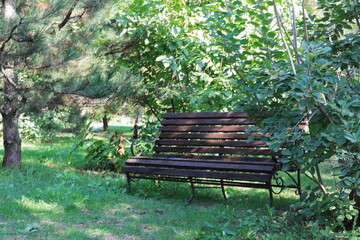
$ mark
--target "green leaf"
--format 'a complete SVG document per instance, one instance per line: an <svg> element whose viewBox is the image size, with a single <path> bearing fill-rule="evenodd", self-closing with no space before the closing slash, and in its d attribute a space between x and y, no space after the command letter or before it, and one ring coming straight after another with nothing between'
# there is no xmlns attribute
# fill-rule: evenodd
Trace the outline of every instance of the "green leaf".
<svg viewBox="0 0 360 240"><path fill-rule="evenodd" d="M268 32L267 34L269 38L274 38L276 35L276 33L274 32Z"/></svg>
<svg viewBox="0 0 360 240"><path fill-rule="evenodd" d="M290 156L292 154L290 150L286 149L284 150L282 150L281 153L282 154L286 156Z"/></svg>
<svg viewBox="0 0 360 240"><path fill-rule="evenodd" d="M172 35L176 38L179 34L181 30L179 27L173 27L171 31Z"/></svg>

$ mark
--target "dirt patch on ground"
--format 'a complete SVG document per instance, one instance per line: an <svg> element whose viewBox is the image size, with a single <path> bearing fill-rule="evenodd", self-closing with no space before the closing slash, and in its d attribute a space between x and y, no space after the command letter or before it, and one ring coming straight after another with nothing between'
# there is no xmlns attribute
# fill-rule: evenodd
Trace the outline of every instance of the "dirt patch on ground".
<svg viewBox="0 0 360 240"><path fill-rule="evenodd" d="M29 237L25 235L12 235L10 236L6 236L3 238L1 239L6 240L25 240Z"/></svg>
<svg viewBox="0 0 360 240"><path fill-rule="evenodd" d="M135 214L140 215L144 215L148 212L141 210L140 210L133 208L130 207L126 208L126 210Z"/></svg>
<svg viewBox="0 0 360 240"><path fill-rule="evenodd" d="M93 237L98 239L109 240L139 240L142 239L134 235L125 235L109 234L99 235L101 234L90 234L90 237Z"/></svg>
<svg viewBox="0 0 360 240"><path fill-rule="evenodd" d="M108 214L114 214L118 212L122 212L121 211L120 209L107 209L103 211L105 212L103 213Z"/></svg>
<svg viewBox="0 0 360 240"><path fill-rule="evenodd" d="M140 226L140 230L143 232L151 232L155 230L156 229L152 227L149 225L143 224L141 225Z"/></svg>

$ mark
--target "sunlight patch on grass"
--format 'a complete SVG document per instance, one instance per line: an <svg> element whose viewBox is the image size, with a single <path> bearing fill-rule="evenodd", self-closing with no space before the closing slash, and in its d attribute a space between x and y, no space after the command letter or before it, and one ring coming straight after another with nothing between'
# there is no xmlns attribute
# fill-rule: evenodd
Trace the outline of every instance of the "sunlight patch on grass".
<svg viewBox="0 0 360 240"><path fill-rule="evenodd" d="M95 237L97 238L102 236L103 237L108 236L111 234L107 232L109 231L106 231L106 229L100 228L89 228L85 230L85 233L91 237Z"/></svg>
<svg viewBox="0 0 360 240"><path fill-rule="evenodd" d="M22 147L26 148L28 150L37 150L35 149L39 148L39 145L33 143L29 143L23 142L22 145ZM42 149L45 147L41 147Z"/></svg>
<svg viewBox="0 0 360 240"><path fill-rule="evenodd" d="M173 227L174 234L173 238L176 239L192 239L192 238L194 235L194 231L184 230L180 230L180 231L174 228Z"/></svg>
<svg viewBox="0 0 360 240"><path fill-rule="evenodd" d="M28 208L32 211L36 212L40 212L51 211L51 212L56 214L61 213L63 212L63 208L57 204L55 203L50 204L45 202L42 200L37 201L37 202L28 198L24 196L20 199L22 200L16 201L23 206Z"/></svg>

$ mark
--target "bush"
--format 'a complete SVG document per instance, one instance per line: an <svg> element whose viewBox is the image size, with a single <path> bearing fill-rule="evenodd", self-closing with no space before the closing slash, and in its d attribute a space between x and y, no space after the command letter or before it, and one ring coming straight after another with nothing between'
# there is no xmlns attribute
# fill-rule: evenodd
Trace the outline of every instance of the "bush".
<svg viewBox="0 0 360 240"><path fill-rule="evenodd" d="M308 188L306 192L303 195L303 201L291 205L291 211L287 215L287 219L291 222L297 222L299 225L307 221L310 221L319 225L324 226L329 226L338 227L342 229L349 228L356 229L357 214L357 210L353 208L354 201L350 200L347 198L341 198L339 193L323 194L318 188L312 189Z"/></svg>
<svg viewBox="0 0 360 240"><path fill-rule="evenodd" d="M69 157L69 163L72 156L79 148L84 149L86 154L84 158L76 161L75 166L82 169L95 170L103 170L120 171L125 161L129 156L129 155L122 146L119 145L121 136L116 132L111 138L110 140L98 140L93 137L91 123L87 123L89 124L80 132L79 139L78 143L74 145L70 152Z"/></svg>
<svg viewBox="0 0 360 240"><path fill-rule="evenodd" d="M353 231L339 233L333 232L330 227L324 227L317 221L309 221L307 226L304 221L299 223L295 222L289 222L286 216L290 213L283 213L275 212L274 208L268 208L267 213L255 211L250 209L242 212L238 220L229 219L226 223L219 227L205 221L203 229L197 232L197 240L217 240L240 239L249 240L262 239L266 240L281 239L316 239L320 240L339 239L356 239L357 234L355 230Z"/></svg>
<svg viewBox="0 0 360 240"><path fill-rule="evenodd" d="M110 141L101 140L97 140L89 145L86 149L85 164L84 168L91 170L102 170L121 171L122 166L124 165L124 161L128 158L128 154L121 155L118 148L117 144L118 142L118 138L114 138L114 140Z"/></svg>

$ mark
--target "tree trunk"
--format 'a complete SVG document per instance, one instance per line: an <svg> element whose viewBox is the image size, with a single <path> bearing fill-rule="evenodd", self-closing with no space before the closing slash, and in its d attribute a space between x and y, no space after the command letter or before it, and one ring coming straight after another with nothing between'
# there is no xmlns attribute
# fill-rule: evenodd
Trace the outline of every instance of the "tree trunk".
<svg viewBox="0 0 360 240"><path fill-rule="evenodd" d="M133 139L138 139L139 135L139 127L140 117L140 113L138 113L135 120L134 124L133 133Z"/></svg>
<svg viewBox="0 0 360 240"><path fill-rule="evenodd" d="M103 130L104 132L108 132L109 131L108 126L108 122L109 120L106 114L104 114L102 121L103 119Z"/></svg>
<svg viewBox="0 0 360 240"><path fill-rule="evenodd" d="M19 105L18 96L17 90L18 80L14 72L14 65L10 64L5 65L7 66L1 66L1 70L3 75L4 99L3 105L1 111L2 116L3 120L3 133L4 151L3 166L6 166L16 168L20 167L21 161L21 140L19 134L18 125L19 113L18 109Z"/></svg>

